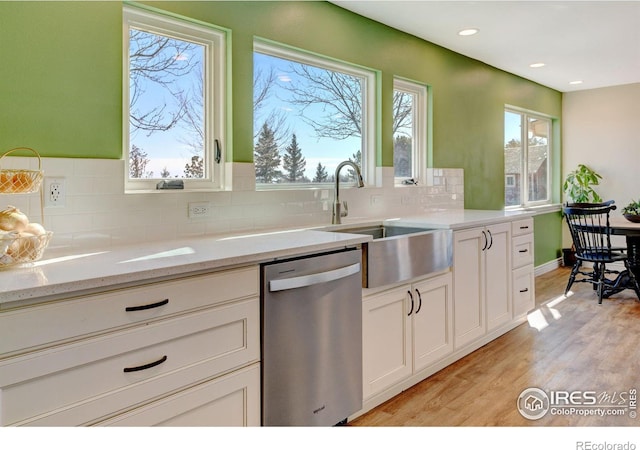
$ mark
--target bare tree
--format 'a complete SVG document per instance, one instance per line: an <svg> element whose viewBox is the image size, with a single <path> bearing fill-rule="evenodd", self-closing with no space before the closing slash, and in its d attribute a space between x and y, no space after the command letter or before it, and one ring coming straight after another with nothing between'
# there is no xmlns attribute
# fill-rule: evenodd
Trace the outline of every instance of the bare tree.
<svg viewBox="0 0 640 450"><path fill-rule="evenodd" d="M302 64L291 64L291 71L303 81L293 82L286 87L292 95L292 103L300 106L303 119L313 128L317 137L321 138L344 139L354 136L362 136L362 81L356 77L343 73ZM317 120L313 114L304 114L309 107L320 107L323 113Z"/></svg>
<svg viewBox="0 0 640 450"><path fill-rule="evenodd" d="M405 129L412 128L413 97L410 93L399 91L394 91L393 98L393 136Z"/></svg>
<svg viewBox="0 0 640 450"><path fill-rule="evenodd" d="M183 105L184 109L181 123L187 134L181 136L180 141L190 147L192 153L196 155L204 155L204 149L205 134L204 125L204 76L202 72L202 67L198 65L194 69L196 82L188 92L180 92L178 96L179 104Z"/></svg>
<svg viewBox="0 0 640 450"><path fill-rule="evenodd" d="M133 130L142 130L150 134L156 131L165 131L174 127L185 116L187 105L186 96L176 85L176 80L192 71L198 62L184 56L196 51L197 45L188 42L138 30L132 29L130 33L130 49L129 62L130 84L130 123ZM175 101L175 105L169 108L165 102L147 110L140 107L139 103L145 92L145 88L149 82L167 92Z"/></svg>
<svg viewBox="0 0 640 450"><path fill-rule="evenodd" d="M362 80L352 75L302 64L292 64L290 69L301 81L297 83L291 83L286 87L293 96L292 103L301 107L301 113L304 120L313 127L317 137L321 138L344 139L351 137L360 137L362 133ZM412 125L412 94L395 90L393 98L393 134ZM320 107L324 114L319 118L315 115L305 113L307 108Z"/></svg>
<svg viewBox="0 0 640 450"><path fill-rule="evenodd" d="M273 133L275 139L279 146L283 146L285 142L289 140L290 130L287 124L287 120L286 113L281 110L272 109L268 111L264 111L265 104L272 95L274 88L277 84L278 78L274 68L270 67L268 72L259 69L254 72L253 87L254 138L257 139L262 130L262 126L258 127L259 123L266 124Z"/></svg>

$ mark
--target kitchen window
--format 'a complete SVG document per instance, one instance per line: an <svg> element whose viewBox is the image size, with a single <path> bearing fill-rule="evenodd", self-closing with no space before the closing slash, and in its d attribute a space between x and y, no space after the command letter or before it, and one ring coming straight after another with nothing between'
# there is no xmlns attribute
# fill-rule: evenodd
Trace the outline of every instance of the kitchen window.
<svg viewBox="0 0 640 450"><path fill-rule="evenodd" d="M414 185L424 181L423 177L426 167L427 135L427 87L411 81L395 78L393 96L393 129L394 151L394 173L396 185Z"/></svg>
<svg viewBox="0 0 640 450"><path fill-rule="evenodd" d="M259 40L254 40L254 83L253 100L254 122L254 162L258 189L322 187L334 182L336 166L344 160L351 160L360 166L364 180L371 185L375 171L375 91L376 71ZM340 173L346 180L353 175L353 169Z"/></svg>
<svg viewBox="0 0 640 450"><path fill-rule="evenodd" d="M124 80L123 84L124 128L125 187L127 191L155 190L159 186L173 186L183 184L184 189L215 190L223 187L225 111L225 32L205 25L149 12L138 8L125 7L123 12L124 22Z"/></svg>
<svg viewBox="0 0 640 450"><path fill-rule="evenodd" d="M507 108L504 115L505 204L505 208L515 208L542 205L551 203L551 160L552 124L551 119L543 115Z"/></svg>

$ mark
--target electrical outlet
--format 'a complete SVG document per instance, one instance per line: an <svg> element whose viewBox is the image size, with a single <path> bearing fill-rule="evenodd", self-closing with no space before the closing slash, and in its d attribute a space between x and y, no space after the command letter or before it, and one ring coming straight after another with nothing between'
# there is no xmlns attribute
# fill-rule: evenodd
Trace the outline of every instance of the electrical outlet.
<svg viewBox="0 0 640 450"><path fill-rule="evenodd" d="M188 218L198 218L209 217L210 213L210 206L209 202L193 202L188 204Z"/></svg>
<svg viewBox="0 0 640 450"><path fill-rule="evenodd" d="M64 207L66 198L65 179L63 177L45 177L44 182L44 191L45 207Z"/></svg>

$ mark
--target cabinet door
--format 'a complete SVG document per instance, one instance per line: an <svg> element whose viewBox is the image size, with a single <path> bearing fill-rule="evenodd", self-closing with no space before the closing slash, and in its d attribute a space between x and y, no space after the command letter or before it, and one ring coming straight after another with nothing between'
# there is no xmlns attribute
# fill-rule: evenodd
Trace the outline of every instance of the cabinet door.
<svg viewBox="0 0 640 450"><path fill-rule="evenodd" d="M99 424L101 426L210 426L260 426L260 365L257 363L249 367L180 392Z"/></svg>
<svg viewBox="0 0 640 450"><path fill-rule="evenodd" d="M366 399L403 379L412 373L411 347L411 318L408 314L410 309L410 303L407 292L411 287L407 285L399 288L377 294L367 298L363 302L363 397Z"/></svg>
<svg viewBox="0 0 640 450"><path fill-rule="evenodd" d="M514 317L518 317L523 315L534 309L535 305L535 282L533 265L529 265L515 270L513 272L513 303Z"/></svg>
<svg viewBox="0 0 640 450"><path fill-rule="evenodd" d="M486 231L480 228L454 232L454 339L455 347L459 348L481 336L485 333L484 304L482 294L485 288L484 259L484 250L487 246Z"/></svg>
<svg viewBox="0 0 640 450"><path fill-rule="evenodd" d="M533 244L534 240L533 234L525 234L513 238L512 243L512 259L513 269L532 264L534 263L534 248Z"/></svg>
<svg viewBox="0 0 640 450"><path fill-rule="evenodd" d="M453 327L452 278L450 273L442 276L413 285L414 300L418 300L413 313L413 339L414 371L418 371L439 359L453 352Z"/></svg>
<svg viewBox="0 0 640 450"><path fill-rule="evenodd" d="M491 330L510 321L512 317L511 300L511 252L510 248L511 238L511 223L506 223L489 226L486 231L489 243L484 252L485 256L485 273L486 281L485 295L487 310L487 331Z"/></svg>

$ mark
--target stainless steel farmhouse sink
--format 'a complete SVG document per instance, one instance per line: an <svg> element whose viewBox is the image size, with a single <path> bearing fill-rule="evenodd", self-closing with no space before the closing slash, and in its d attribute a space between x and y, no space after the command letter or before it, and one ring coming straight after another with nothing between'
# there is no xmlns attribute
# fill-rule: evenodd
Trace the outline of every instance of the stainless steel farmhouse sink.
<svg viewBox="0 0 640 450"><path fill-rule="evenodd" d="M363 234L373 236L373 241L362 243L363 287L372 288L391 284L430 274L450 268L452 264L452 230L436 229L383 225L373 225L339 229L333 231L343 233Z"/></svg>

